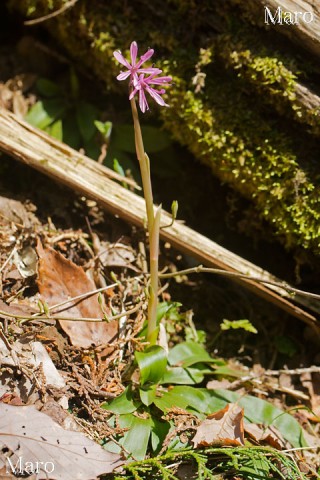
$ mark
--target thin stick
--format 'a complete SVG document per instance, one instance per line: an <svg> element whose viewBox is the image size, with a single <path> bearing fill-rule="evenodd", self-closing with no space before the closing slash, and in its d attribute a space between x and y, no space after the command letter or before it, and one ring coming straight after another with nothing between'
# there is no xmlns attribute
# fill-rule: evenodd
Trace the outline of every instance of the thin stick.
<svg viewBox="0 0 320 480"><path fill-rule="evenodd" d="M63 301L57 304L48 307L48 310L51 311L68 303L73 303L78 300L89 297L96 294L118 286L118 282L104 287L87 292Z"/></svg>
<svg viewBox="0 0 320 480"><path fill-rule="evenodd" d="M101 318L81 317L61 317L55 316L51 317L45 316L37 316L39 317L14 314L13 314L0 310L0 315L8 317L22 320L21 324L28 322L26 321L39 320L51 320L58 321L65 320L70 321L93 322L98 322L107 321ZM118 319L126 315L130 315L130 314L134 313L140 309L145 302L141 302L131 309L127 310L115 315L108 317L107 322Z"/></svg>
<svg viewBox="0 0 320 480"><path fill-rule="evenodd" d="M9 262L15 253L17 249L16 250L16 246L15 246L10 253L8 257L3 264L0 269L0 273L2 272Z"/></svg>
<svg viewBox="0 0 320 480"><path fill-rule="evenodd" d="M292 287L285 283L280 283L249 275L245 274L218 269L213 268L203 267L203 265L198 265L198 266L187 269L182 270L175 272L160 274L159 275L160 278L172 278L176 276L189 274L196 273L211 273L229 277L233 277L242 279L246 279L255 281L259 283L276 286L281 288L289 293L298 294L303 296L320 300L320 294L317 294L310 292L305 291Z"/></svg>
<svg viewBox="0 0 320 480"><path fill-rule="evenodd" d="M24 25L30 26L33 25L38 24L55 17L63 13L68 9L72 7L76 4L78 0L71 0L67 2L62 6L62 7L55 11L47 15L35 19L24 21Z"/></svg>

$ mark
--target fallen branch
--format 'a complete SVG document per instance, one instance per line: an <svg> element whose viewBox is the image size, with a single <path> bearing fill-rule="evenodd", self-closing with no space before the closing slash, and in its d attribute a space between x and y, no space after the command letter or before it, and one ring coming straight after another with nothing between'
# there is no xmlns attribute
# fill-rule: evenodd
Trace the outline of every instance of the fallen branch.
<svg viewBox="0 0 320 480"><path fill-rule="evenodd" d="M95 200L104 208L129 222L142 227L145 216L145 207L143 199L134 193L124 188L111 179L117 177L112 171L31 126L4 109L0 109L0 149L13 157L59 182L84 195ZM176 221L172 226L161 231L161 238L179 250L198 259L202 263L207 266L244 275L245 278L234 277L234 280L294 316L314 327L318 326L317 318L287 299L291 297L285 289L275 285L262 285L247 277L257 277L271 283L283 283L266 271L224 248L188 227ZM297 294L294 299L295 303L314 311L320 314L320 303L313 299L302 297ZM171 215L163 211L161 225L166 226L171 220Z"/></svg>
<svg viewBox="0 0 320 480"><path fill-rule="evenodd" d="M263 24L265 14L264 10L267 6L274 16L279 6L282 13L289 12L293 13L293 19L295 12L299 12L298 21L296 24L287 24L285 23L272 25L268 28L274 28L280 33L286 35L290 40L307 49L314 54L320 55L320 8L319 3L312 0L250 0L244 4L243 8L250 13L250 17L254 19L255 23ZM308 11L307 23L300 17ZM311 14L311 21L309 20Z"/></svg>

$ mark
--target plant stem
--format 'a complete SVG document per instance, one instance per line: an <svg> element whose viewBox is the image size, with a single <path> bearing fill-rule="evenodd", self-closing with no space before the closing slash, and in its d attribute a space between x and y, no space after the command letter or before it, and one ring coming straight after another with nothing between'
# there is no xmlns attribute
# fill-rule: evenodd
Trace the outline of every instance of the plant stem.
<svg viewBox="0 0 320 480"><path fill-rule="evenodd" d="M150 293L148 305L148 320L147 339L151 345L155 345L157 338L157 312L158 290L158 284L159 280L158 273L159 244L160 226L161 210L161 206L159 206L155 214L153 226L150 239Z"/></svg>
<svg viewBox="0 0 320 480"><path fill-rule="evenodd" d="M153 207L153 201L152 186L151 182L149 160L145 153L142 135L136 103L133 97L130 102L131 102L132 113L134 125L135 141L136 150L137 156L139 162L142 180L143 190L146 206L147 217L148 227L149 236L151 236L154 218Z"/></svg>
<svg viewBox="0 0 320 480"><path fill-rule="evenodd" d="M159 280L158 271L159 244L160 228L161 206L157 209L155 216L154 214L152 189L149 158L145 152L142 135L136 103L134 98L131 98L131 104L134 126L136 151L139 162L142 180L143 190L146 205L147 219L147 225L149 234L150 252L150 282L148 308L148 319L147 340L152 345L156 344L157 338L157 314L158 292L158 284Z"/></svg>

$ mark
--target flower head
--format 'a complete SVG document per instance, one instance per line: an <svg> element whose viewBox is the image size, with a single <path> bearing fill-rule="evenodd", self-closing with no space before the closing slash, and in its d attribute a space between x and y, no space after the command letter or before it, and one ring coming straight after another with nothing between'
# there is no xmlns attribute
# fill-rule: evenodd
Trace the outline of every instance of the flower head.
<svg viewBox="0 0 320 480"><path fill-rule="evenodd" d="M156 85L169 86L171 81L172 81L172 77L168 76L156 77L157 73L152 73L150 76L145 78L145 74L140 74L136 83L129 97L130 101L138 91L139 93L139 104L140 108L143 113L150 108L149 107L146 97L145 92L146 90L152 98L161 106L169 106L165 102L161 96L165 93L165 89L157 90L150 85Z"/></svg>
<svg viewBox="0 0 320 480"><path fill-rule="evenodd" d="M125 66L128 69L125 71L120 73L116 78L121 81L127 79L130 75L130 82L135 86L138 81L138 73L149 74L158 74L162 71L154 67L140 68L144 63L152 57L154 50L150 49L143 55L140 58L137 63L138 46L134 40L131 44L130 48L131 64L123 57L120 50L113 52L114 57L116 58L118 62Z"/></svg>

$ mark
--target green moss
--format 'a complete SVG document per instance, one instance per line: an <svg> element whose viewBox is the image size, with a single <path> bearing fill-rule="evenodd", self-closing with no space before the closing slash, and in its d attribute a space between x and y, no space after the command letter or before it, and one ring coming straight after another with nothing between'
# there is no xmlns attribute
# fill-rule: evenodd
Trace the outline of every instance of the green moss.
<svg viewBox="0 0 320 480"><path fill-rule="evenodd" d="M272 51L261 43L259 36L254 37L244 29L234 37L231 35L223 35L216 41L215 50L218 56L223 59L225 66L232 69L259 94L263 101L272 104L279 113L288 116L298 122L306 124L311 127L311 131L317 135L320 135L320 108L313 108L309 106L305 99L297 80L299 76L299 71L295 61L289 57L285 57L277 51Z"/></svg>
<svg viewBox="0 0 320 480"><path fill-rule="evenodd" d="M212 76L206 88L210 90L209 98L199 98L186 83L176 76L175 83L179 87L170 91L170 110L161 110L165 123L177 140L187 146L196 156L209 165L217 176L223 181L230 183L247 198L253 199L262 216L272 224L276 232L284 238L287 246L291 247L298 244L319 253L320 223L320 200L314 184L311 179L312 173L302 169L298 158L290 141L277 129L273 129L251 106L244 96L237 96L236 110L232 92L235 86L233 81L228 82L226 77L221 88L221 78Z"/></svg>

